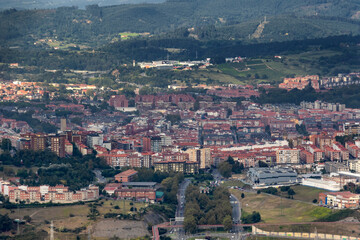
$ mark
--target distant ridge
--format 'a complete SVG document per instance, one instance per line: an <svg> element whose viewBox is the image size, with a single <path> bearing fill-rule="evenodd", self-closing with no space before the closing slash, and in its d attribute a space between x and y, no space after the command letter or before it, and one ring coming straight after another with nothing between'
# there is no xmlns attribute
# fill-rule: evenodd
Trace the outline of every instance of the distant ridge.
<svg viewBox="0 0 360 240"><path fill-rule="evenodd" d="M0 13L0 44L10 43L14 44L16 39L23 41L25 36L30 43L32 39L51 38L55 37L59 39L70 38L76 42L85 42L89 44L99 44L108 43L122 32L149 33L151 37L166 34L172 38L193 37L200 40L247 40L256 30L260 22L266 16L269 22L265 28L260 28L255 40L262 42L271 41L280 41L297 40L350 34L355 35L360 34L360 21L355 16L359 15L360 4L359 0L349 0L343 1L333 0L200 0L169 0L163 3L153 4L148 3L142 4L127 4L101 7L97 5L92 5L83 10L73 7L65 7L54 9L21 11L7 10ZM162 0L134 0L131 2L153 2ZM104 0L100 3L124 1L131 0ZM66 1L72 3L85 0ZM11 0L1 1L1 5ZM43 0L35 1L51 2ZM90 3L95 0L86 1Z"/></svg>
<svg viewBox="0 0 360 240"><path fill-rule="evenodd" d="M86 6L96 4L100 6L107 6L123 4L128 4L151 3L161 3L166 1L164 0L36 0L32 1L20 0L0 0L0 9L4 10L14 8L19 10L22 9L51 9L61 7L67 7L76 6L84 10Z"/></svg>

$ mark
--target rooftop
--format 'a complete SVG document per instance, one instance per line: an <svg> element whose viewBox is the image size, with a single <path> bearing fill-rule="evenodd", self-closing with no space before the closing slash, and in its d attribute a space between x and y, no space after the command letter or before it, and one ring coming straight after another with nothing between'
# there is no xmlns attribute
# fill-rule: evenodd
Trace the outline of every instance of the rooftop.
<svg viewBox="0 0 360 240"><path fill-rule="evenodd" d="M123 186L145 186L152 187L156 185L158 183L154 182L125 182L127 183L122 183Z"/></svg>
<svg viewBox="0 0 360 240"><path fill-rule="evenodd" d="M116 175L114 176L117 177L126 177L131 176L138 173L136 172L138 171L132 170L134 169L131 169L127 170Z"/></svg>

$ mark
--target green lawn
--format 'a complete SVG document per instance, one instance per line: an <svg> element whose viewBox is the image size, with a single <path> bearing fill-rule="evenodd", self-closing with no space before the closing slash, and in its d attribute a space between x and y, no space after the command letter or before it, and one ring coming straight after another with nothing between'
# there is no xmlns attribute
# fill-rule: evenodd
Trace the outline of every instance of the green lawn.
<svg viewBox="0 0 360 240"><path fill-rule="evenodd" d="M205 69L207 70L201 70L192 72L192 74L193 78L197 79L201 82L203 83L207 83L207 79L211 79L218 82L223 83L227 83L244 84L245 82L231 75L223 73L219 70L215 69L216 70L211 70Z"/></svg>
<svg viewBox="0 0 360 240"><path fill-rule="evenodd" d="M133 207L138 209L136 210L140 210L140 208L145 208L150 204L146 203L143 203L133 202L129 200L106 200L103 205L98 207L100 214L113 213L121 213L125 214L130 212L130 208ZM117 206L121 209L115 209L115 206ZM134 205L129 205L132 203Z"/></svg>
<svg viewBox="0 0 360 240"><path fill-rule="evenodd" d="M245 198L241 200L242 204L242 208L245 212L250 213L254 211L260 212L262 220L266 223L303 222L308 222L313 221L326 216L330 214L332 210L325 208L319 207L312 204L279 197L261 193L261 194L252 193L244 192ZM242 191L231 189L230 188L230 192L235 195L240 199Z"/></svg>
<svg viewBox="0 0 360 240"><path fill-rule="evenodd" d="M293 195L294 199L303 201L307 202L312 203L313 199L317 199L318 201L319 193L323 192L327 192L326 190L310 187L299 185L295 186L290 187L297 193L294 196Z"/></svg>
<svg viewBox="0 0 360 240"><path fill-rule="evenodd" d="M224 74L226 74L236 78L242 78L242 81L246 83L259 83L263 82L280 83L284 77L291 74L300 75L304 75L308 74L298 63L294 64L299 66L290 65L285 62L283 63L277 60L271 59L250 59L252 60L247 60L243 63L232 63L222 64L216 67ZM255 76L257 77L255 80Z"/></svg>
<svg viewBox="0 0 360 240"><path fill-rule="evenodd" d="M323 50L319 51L313 51L303 52L298 54L294 54L288 55L285 57L292 60L297 60L301 59L312 60L315 58L319 58L323 56L325 57L334 56L338 54L338 52L337 51L329 50Z"/></svg>
<svg viewBox="0 0 360 240"><path fill-rule="evenodd" d="M284 77L295 76L303 76L308 75L321 74L324 69L320 65L316 64L321 57L333 57L342 53L338 51L328 50L315 50L296 54L286 55L282 56L282 59L267 58L263 59L247 59L241 63L229 63L217 65L216 67L221 74L216 76L217 71L210 71L208 77L224 83L230 83L255 84L264 82L268 82L274 84L278 84L282 82ZM336 66L331 67L330 70L336 68L351 68L351 71L358 71L360 66L350 66L337 63Z"/></svg>

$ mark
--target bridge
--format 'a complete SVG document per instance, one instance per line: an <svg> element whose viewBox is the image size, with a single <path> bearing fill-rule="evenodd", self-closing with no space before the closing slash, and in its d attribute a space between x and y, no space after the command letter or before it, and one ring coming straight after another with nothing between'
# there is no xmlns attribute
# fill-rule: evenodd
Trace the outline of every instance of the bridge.
<svg viewBox="0 0 360 240"><path fill-rule="evenodd" d="M176 217L175 220L175 222L183 222L184 221L184 217Z"/></svg>

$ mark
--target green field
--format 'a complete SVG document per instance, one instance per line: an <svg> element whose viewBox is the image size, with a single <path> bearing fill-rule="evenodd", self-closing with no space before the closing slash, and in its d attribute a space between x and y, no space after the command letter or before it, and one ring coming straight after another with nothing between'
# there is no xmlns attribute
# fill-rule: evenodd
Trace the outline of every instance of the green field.
<svg viewBox="0 0 360 240"><path fill-rule="evenodd" d="M72 230L83 227L91 226L99 221L104 220L104 214L109 213L125 214L132 213L129 208L134 207L139 211L141 208L149 206L147 203L142 203L132 202L128 200L117 201L113 200L103 200L98 203L104 202L101 206L97 206L97 210L100 211L96 221L91 220L88 218L89 210L88 204L81 205L65 206L30 208L25 208L9 210L4 208L0 209L0 214L7 214L14 219L23 219L24 216L30 216L32 220L28 225L21 228L22 233L26 229L24 228L31 226L37 231L49 231L50 221L54 221L54 227L60 231L63 229L68 229ZM76 239L76 234L73 233L57 232L56 235L59 239ZM115 209L115 206L119 206L119 209Z"/></svg>
<svg viewBox="0 0 360 240"><path fill-rule="evenodd" d="M8 214L12 218L22 218L27 215L32 216L33 220L41 222L45 220L52 220L59 219L68 218L71 214L75 216L87 216L89 209L88 205L87 204L83 205L63 206L50 207L30 208L22 208L18 210L9 210L2 208L0 211L1 214ZM124 214L131 213L129 208L134 207L138 210L141 208L145 208L149 205L147 203L143 203L133 202L129 200L102 200L103 204L101 206L97 206L97 210L99 211L100 215L104 215L106 213L120 213ZM120 209L114 209L117 205Z"/></svg>
<svg viewBox="0 0 360 240"><path fill-rule="evenodd" d="M239 187L247 189L251 189L251 186L243 183L242 181L236 180L227 180L229 181L225 181L220 185L227 187Z"/></svg>
<svg viewBox="0 0 360 240"><path fill-rule="evenodd" d="M262 220L266 223L305 222L310 222L326 216L330 214L332 210L325 208L316 206L312 204L280 197L261 193L261 194L252 193L244 192L246 198L241 199L241 195L242 191L231 189L230 192L235 195L241 200L242 204L242 208L244 212L250 213L254 211L260 212Z"/></svg>
<svg viewBox="0 0 360 240"><path fill-rule="evenodd" d="M326 190L315 188L299 185L295 186L290 187L295 191L296 194L293 196L295 200L299 200L307 202L312 203L313 199L317 199L318 201L319 193L323 192L327 192Z"/></svg>
<svg viewBox="0 0 360 240"><path fill-rule="evenodd" d="M267 83L278 84L282 82L285 77L312 75L316 74L319 75L330 75L333 70L342 69L345 71L360 71L360 66L339 63L333 64L327 64L324 66L320 62L328 58L336 58L344 53L338 51L328 50L323 50L313 49L315 50L300 53L281 56L281 59L270 58L258 59L247 59L240 63L228 63L217 65L215 70L209 71L207 77L223 83L230 83L228 82L247 84ZM354 51L360 51L357 47ZM216 73L219 75L212 75Z"/></svg>
<svg viewBox="0 0 360 240"><path fill-rule="evenodd" d="M213 82L217 84L220 83L226 83L230 84L231 83L239 84L243 84L246 82L234 76L229 74L223 73L219 70L215 69L205 69L207 70L202 70L191 72L191 74L193 78L198 80L200 84L201 83L206 83Z"/></svg>
<svg viewBox="0 0 360 240"><path fill-rule="evenodd" d="M243 63L233 64L235 63L227 64L222 64L217 67L222 73L227 74L235 78L240 78L242 82L247 84L267 82L272 83L281 83L283 78L293 74L296 75L303 75L312 74L312 71L308 72L305 68L301 66L296 63L297 66L291 65L286 62L281 62L280 60L270 59L250 59L252 60L247 60Z"/></svg>
<svg viewBox="0 0 360 240"><path fill-rule="evenodd" d="M131 207L137 208L137 210L140 210L141 208L145 208L149 205L148 203L144 203L134 202L127 200L108 200L104 202L104 204L100 207L98 207L100 214L111 213L121 213L125 214L127 213L131 213L130 210ZM115 206L117 206L121 209L115 209ZM134 205L129 205L132 204Z"/></svg>

